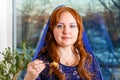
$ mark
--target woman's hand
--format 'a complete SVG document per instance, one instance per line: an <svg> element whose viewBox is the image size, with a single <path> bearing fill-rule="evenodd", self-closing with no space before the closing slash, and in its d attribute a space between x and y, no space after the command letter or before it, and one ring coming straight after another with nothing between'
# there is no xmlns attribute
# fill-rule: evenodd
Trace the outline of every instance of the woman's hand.
<svg viewBox="0 0 120 80"><path fill-rule="evenodd" d="M29 63L27 68L27 72L25 77L24 80L35 80L44 69L45 67L45 63L42 63L44 62L38 59L34 60L34 61Z"/></svg>

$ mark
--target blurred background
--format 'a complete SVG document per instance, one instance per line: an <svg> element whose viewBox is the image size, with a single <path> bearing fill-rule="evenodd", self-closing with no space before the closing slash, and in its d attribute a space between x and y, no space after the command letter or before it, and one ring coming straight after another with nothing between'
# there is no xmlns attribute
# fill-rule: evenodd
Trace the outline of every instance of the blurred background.
<svg viewBox="0 0 120 80"><path fill-rule="evenodd" d="M85 31L88 37L89 42L92 48L94 53L97 58L102 70L104 80L120 80L120 0L12 0L12 24L12 44L11 44L13 49L16 49L20 51L22 50L22 45L24 44L28 50L29 47L35 50L35 49L39 40L43 29L52 11L59 5L66 5L72 7L78 11L81 16L83 20L83 24L85 29Z"/></svg>

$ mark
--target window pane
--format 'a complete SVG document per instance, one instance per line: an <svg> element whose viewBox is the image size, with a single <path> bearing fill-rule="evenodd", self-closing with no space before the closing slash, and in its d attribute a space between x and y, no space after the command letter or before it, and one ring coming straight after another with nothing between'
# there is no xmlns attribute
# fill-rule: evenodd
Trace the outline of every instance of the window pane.
<svg viewBox="0 0 120 80"><path fill-rule="evenodd" d="M21 45L25 44L27 49L28 47L35 49L40 38L40 36L45 25L48 19L50 14L55 7L61 4L66 4L64 5L70 6L74 8L79 12L83 19L83 24L90 43L93 50L99 62L103 73L105 80L117 79L116 80L120 79L120 77L116 75L120 74L120 64L119 66L120 60L120 54L119 56L120 50L120 10L119 6L120 2L119 0L16 0L16 9L15 7L16 15L16 21L17 41L17 49L21 49Z"/></svg>

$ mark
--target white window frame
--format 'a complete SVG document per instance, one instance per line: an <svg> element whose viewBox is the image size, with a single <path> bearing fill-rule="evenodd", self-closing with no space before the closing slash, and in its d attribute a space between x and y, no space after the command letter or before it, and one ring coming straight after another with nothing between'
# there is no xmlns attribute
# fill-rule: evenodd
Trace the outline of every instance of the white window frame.
<svg viewBox="0 0 120 80"><path fill-rule="evenodd" d="M13 49L13 41L16 41L12 38L15 37L13 35L13 31L12 18L13 14L12 16L12 8L13 0L2 0L0 4L0 11L1 9L0 14L0 52L4 51L6 49L4 48L11 47L9 48Z"/></svg>

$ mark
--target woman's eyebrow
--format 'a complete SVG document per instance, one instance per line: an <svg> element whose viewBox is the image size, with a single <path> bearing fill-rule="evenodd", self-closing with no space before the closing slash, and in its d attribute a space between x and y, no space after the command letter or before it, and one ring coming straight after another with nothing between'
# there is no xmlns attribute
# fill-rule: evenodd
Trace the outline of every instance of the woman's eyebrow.
<svg viewBox="0 0 120 80"><path fill-rule="evenodd" d="M75 22L71 22L73 23L69 23L72 24L78 24Z"/></svg>
<svg viewBox="0 0 120 80"><path fill-rule="evenodd" d="M58 22L58 24L64 24L64 22ZM70 24L76 24L76 22L70 22Z"/></svg>
<svg viewBox="0 0 120 80"><path fill-rule="evenodd" d="M59 24L63 24L65 23L59 22L57 23Z"/></svg>

